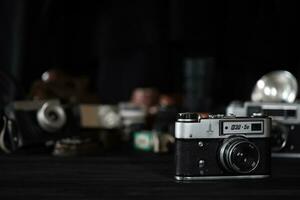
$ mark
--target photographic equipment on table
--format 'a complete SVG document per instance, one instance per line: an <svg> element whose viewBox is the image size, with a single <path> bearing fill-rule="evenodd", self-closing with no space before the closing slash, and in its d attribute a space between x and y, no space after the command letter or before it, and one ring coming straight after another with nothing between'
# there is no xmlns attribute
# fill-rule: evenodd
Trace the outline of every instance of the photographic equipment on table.
<svg viewBox="0 0 300 200"><path fill-rule="evenodd" d="M175 140L174 135L174 121L176 121L178 110L176 103L174 98L168 95L162 95L159 106L157 106L156 113L154 117L153 124L150 131L143 130L134 132L134 145L135 149L145 151L151 151L155 153L166 153L173 152Z"/></svg>
<svg viewBox="0 0 300 200"><path fill-rule="evenodd" d="M188 181L197 180L228 179L248 179L265 178L270 176L270 138L271 118L261 116L241 117L218 115L201 116L197 113L180 113L175 126L175 152L176 172L175 176L176 180Z"/></svg>
<svg viewBox="0 0 300 200"><path fill-rule="evenodd" d="M157 153L168 152L170 151L169 143L174 143L174 139L173 135L169 134L168 129L170 123L175 123L172 117L174 109L170 109L172 110L166 108L158 110L156 116L155 114L155 119L154 126L152 130L147 130L147 126L146 121L146 110L142 108L126 103L121 103L120 106L120 115L122 116L124 132L129 138L127 141L129 141L132 139L134 149L142 151L149 151ZM170 113L171 117L172 122L170 122Z"/></svg>
<svg viewBox="0 0 300 200"><path fill-rule="evenodd" d="M241 102L237 101L232 102L227 108L226 114L233 114L237 116L248 116L257 113L270 116L272 120L271 140L272 154L273 157L300 157L300 135L298 134L300 127L300 102L294 102L297 95L297 81L293 75L286 71L275 71L264 76L259 80L257 82L252 94L252 101Z"/></svg>
<svg viewBox="0 0 300 200"><path fill-rule="evenodd" d="M165 153L170 152L170 145L174 144L175 141L174 136L168 133L161 134L154 131L150 131L144 130L145 131L140 131L134 132L134 148L137 150L152 152L157 153Z"/></svg>
<svg viewBox="0 0 300 200"><path fill-rule="evenodd" d="M46 142L50 140L56 140L70 135L74 135L78 134L79 128L79 117L72 105L62 105L59 101L53 100L47 101L16 101L8 105L5 109L3 117L5 124L2 129L1 136L1 148L8 153L13 151L23 146Z"/></svg>
<svg viewBox="0 0 300 200"><path fill-rule="evenodd" d="M123 147L123 135L122 131L123 123L121 116L120 117L118 106L114 105L90 104L81 104L78 105L80 112L80 119L81 135L85 137L89 137L92 141L98 143L99 147L104 150L117 150ZM87 146L86 142L76 145L77 149L84 151L85 147ZM71 143L60 142L64 146L75 146ZM90 146L93 144L88 144ZM80 147L83 146L83 148ZM80 152L77 153L80 154Z"/></svg>
<svg viewBox="0 0 300 200"><path fill-rule="evenodd" d="M297 97L298 86L296 78L289 72L288 71L278 70L279 71L274 71L269 73L265 75L260 79L257 82L253 90L251 97L252 101L257 102L261 101L266 102L283 102L292 103L294 102L296 97Z"/></svg>
<svg viewBox="0 0 300 200"><path fill-rule="evenodd" d="M121 133L122 128L127 127L129 122L131 127L135 125L136 119L132 119L132 116L122 116L124 109L118 107L118 105L108 105L94 104L99 102L97 96L92 94L89 90L89 82L88 78L80 76L72 76L60 70L52 69L42 74L41 79L35 82L32 87L30 95L34 100L15 101L11 98L8 105L4 105L6 112L0 116L4 125L2 129L2 141L0 144L3 150L8 153L14 151L20 147L32 145L37 143L41 144L51 140L59 140L71 136L78 135L79 130L85 137L91 137L107 147L120 140L125 135ZM52 106L53 100L48 99L57 99L55 102L63 107L63 109L55 108L51 115L57 113L58 118L51 121L49 117L45 114L46 108L43 104L50 101ZM63 124L75 118L77 122L73 124L75 131L65 130ZM65 147L69 145L72 146L72 142L67 143L62 141L61 143ZM64 109L73 110L69 114L65 113ZM59 103L64 101L63 105ZM58 133L62 130L63 133ZM81 143L76 146L86 143Z"/></svg>
<svg viewBox="0 0 300 200"><path fill-rule="evenodd" d="M128 138L129 139L131 133L135 131L143 130L144 129L146 125L146 121L147 113L146 109L142 108L131 103L126 103L124 102L119 104L119 114L122 120L122 124L123 126L124 132Z"/></svg>
<svg viewBox="0 0 300 200"><path fill-rule="evenodd" d="M116 106L111 105L91 104L81 104L79 105L80 117L80 123L82 128L91 129L117 129L121 128L122 124L121 116L119 114L118 107Z"/></svg>
<svg viewBox="0 0 300 200"><path fill-rule="evenodd" d="M300 130L300 103L261 102L244 102L244 103L235 101L231 103L227 108L226 114L233 114L239 116L249 116L255 113L260 113L269 116L273 119L272 122L271 138L272 156L295 157L300 157L300 136L298 133Z"/></svg>
<svg viewBox="0 0 300 200"><path fill-rule="evenodd" d="M123 136L122 129L130 126L132 130L138 130L137 125L144 124L145 112L138 111L138 115L132 115L132 111L130 114L117 106L112 105L90 104L61 104L59 100L29 100L27 101L16 101L12 103L5 108L5 114L2 114L2 121L0 140L0 148L6 152L9 153L14 151L21 147L36 144L40 144L65 138L69 138L72 136L84 135L85 137L90 136L96 139L95 135L98 135L97 139L107 148L111 148L108 146L113 146L116 142L119 147L121 140L125 140ZM65 147L69 145L74 147L74 144L62 141L61 143ZM80 143L76 146L79 146L86 143ZM66 140L70 141L74 140Z"/></svg>
<svg viewBox="0 0 300 200"><path fill-rule="evenodd" d="M54 151L60 152L56 155L73 153L69 150L75 147L80 150L82 146L87 146L86 142L77 143L77 139L73 144L73 136L80 135L79 140L86 141L87 138L100 143L103 148L115 150L122 146L132 147L135 141L141 141L134 139L135 133L139 133L145 130L151 130L151 137L154 142L151 147L154 152L169 152L172 148L174 141L174 137L170 127L176 119L177 111L174 105L176 101L164 94L163 106L154 106L153 101L147 101L147 94L144 100L149 104L136 105L135 103L121 103L118 105L112 105L68 103L61 103L63 100L54 99L50 100L32 100L16 101L6 106L3 118L2 138L2 143L0 139L0 146L5 152L9 153L14 151L21 147L37 144L44 144L50 141L57 141L51 144L56 144ZM61 81L62 83L66 83L64 77ZM152 110L156 112L150 112L151 108L146 106L151 106ZM43 96L36 95L41 99ZM150 98L152 93L150 92Z"/></svg>

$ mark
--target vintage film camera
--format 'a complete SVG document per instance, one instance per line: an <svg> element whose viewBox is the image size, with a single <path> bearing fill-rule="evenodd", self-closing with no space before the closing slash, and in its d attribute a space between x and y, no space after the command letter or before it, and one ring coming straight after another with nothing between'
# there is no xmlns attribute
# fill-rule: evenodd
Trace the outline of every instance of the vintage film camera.
<svg viewBox="0 0 300 200"><path fill-rule="evenodd" d="M10 153L21 147L44 143L48 141L56 141L65 138L70 138L79 136L86 137L93 136L93 138L98 137L99 140L105 144L111 142L107 140L120 140L124 134L121 134L121 129L135 126L140 123L140 119L136 119L136 115L131 112L128 116L123 113L124 109L119 108L115 105L87 104L63 104L58 100L33 100L15 101L5 107L5 112L1 114L2 117L0 125L0 147L5 153Z"/></svg>
<svg viewBox="0 0 300 200"><path fill-rule="evenodd" d="M233 114L239 116L248 116L257 113L270 116L272 120L271 140L272 154L273 157L300 157L300 137L298 133L299 132L300 118L300 103L295 100L297 96L298 86L296 78L288 71L279 70L277 71L273 71L261 77L256 84L251 95L251 101L241 102L236 101L231 103L227 108L227 114Z"/></svg>
<svg viewBox="0 0 300 200"><path fill-rule="evenodd" d="M79 119L78 112L74 108L74 106L68 105L62 105L58 100L50 100L46 101L16 101L10 104L6 107L2 116L3 123L0 138L0 145L1 149L8 153L16 150L21 147L40 143L44 143L51 140L52 141L72 135L78 134L79 130Z"/></svg>
<svg viewBox="0 0 300 200"><path fill-rule="evenodd" d="M241 117L218 115L201 116L197 113L180 113L175 126L175 154L176 170L175 179L179 181L205 180L224 179L248 179L265 178L270 176L270 134L271 118L259 116Z"/></svg>
<svg viewBox="0 0 300 200"><path fill-rule="evenodd" d="M300 137L298 133L300 129L300 103L291 103L269 102L252 102L250 101L242 103L243 102L234 101L227 107L226 114L233 114L237 116L249 116L255 113L260 113L264 115L270 116L272 119L271 142L272 152L272 156L279 157L300 157Z"/></svg>

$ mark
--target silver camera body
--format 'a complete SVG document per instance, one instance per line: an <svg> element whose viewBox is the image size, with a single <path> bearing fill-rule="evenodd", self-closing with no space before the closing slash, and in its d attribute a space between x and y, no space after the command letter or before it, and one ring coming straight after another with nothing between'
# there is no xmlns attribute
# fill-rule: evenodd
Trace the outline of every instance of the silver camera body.
<svg viewBox="0 0 300 200"><path fill-rule="evenodd" d="M300 137L299 133L300 129L300 103L298 102L293 103L275 102L254 102L250 101L242 102L234 101L227 107L226 112L228 114L233 114L237 116L248 116L253 114L258 113L272 117L271 145L273 157L300 157Z"/></svg>
<svg viewBox="0 0 300 200"><path fill-rule="evenodd" d="M262 116L256 117L241 117L218 115L212 115L205 117L201 117L196 113L180 113L175 125L175 160L176 166L175 179L179 181L207 180L222 179L248 179L265 178L270 176L270 134L271 118Z"/></svg>

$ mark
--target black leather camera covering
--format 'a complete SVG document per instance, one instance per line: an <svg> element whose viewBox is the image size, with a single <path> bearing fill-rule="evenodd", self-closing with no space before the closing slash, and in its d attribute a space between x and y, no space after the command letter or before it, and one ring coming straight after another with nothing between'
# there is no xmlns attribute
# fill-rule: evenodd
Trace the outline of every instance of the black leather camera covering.
<svg viewBox="0 0 300 200"><path fill-rule="evenodd" d="M19 136L19 145L24 146L32 144L41 143L51 140L57 140L65 137L78 135L80 128L80 119L79 112L77 106L68 105L64 105L63 107L66 113L67 118L66 123L61 130L54 132L48 132L42 129L39 125L37 119L37 110L26 111L22 110L9 110L10 114L8 115L13 116L13 120L15 123L15 127L14 131L17 131Z"/></svg>
<svg viewBox="0 0 300 200"><path fill-rule="evenodd" d="M176 139L175 158L175 165L176 167L175 172L176 176L190 177L209 176L223 176L242 175L240 174L235 174L225 171L219 160L219 150L222 144L223 139ZM250 138L249 141L255 144L258 148L260 152L260 162L255 170L248 174L242 174L245 175L270 175L270 142L269 138ZM205 163L203 168L199 168L199 160L204 160ZM199 141L203 142L203 147L199 147Z"/></svg>

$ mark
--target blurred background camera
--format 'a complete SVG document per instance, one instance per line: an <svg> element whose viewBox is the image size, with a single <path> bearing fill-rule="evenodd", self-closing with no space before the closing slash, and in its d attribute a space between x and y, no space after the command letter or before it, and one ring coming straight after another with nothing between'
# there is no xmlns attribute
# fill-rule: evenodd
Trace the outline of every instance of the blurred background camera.
<svg viewBox="0 0 300 200"><path fill-rule="evenodd" d="M300 103L296 99L298 87L296 78L288 71L275 71L265 75L257 81L252 93L252 101L241 102L237 101L232 102L227 108L227 114L234 114L238 116L249 116L255 113L259 113L268 116L273 118L271 135L272 141L272 146L273 156L280 157L300 157L300 137L298 133L300 126Z"/></svg>
<svg viewBox="0 0 300 200"><path fill-rule="evenodd" d="M5 151L12 151L25 146L37 144L44 144L48 141L54 141L71 135L75 135L79 133L79 117L73 107L69 105L63 105L57 100L39 101L35 100L33 101L17 101L13 102L6 107L4 111L4 122L3 137L1 142L5 148Z"/></svg>

